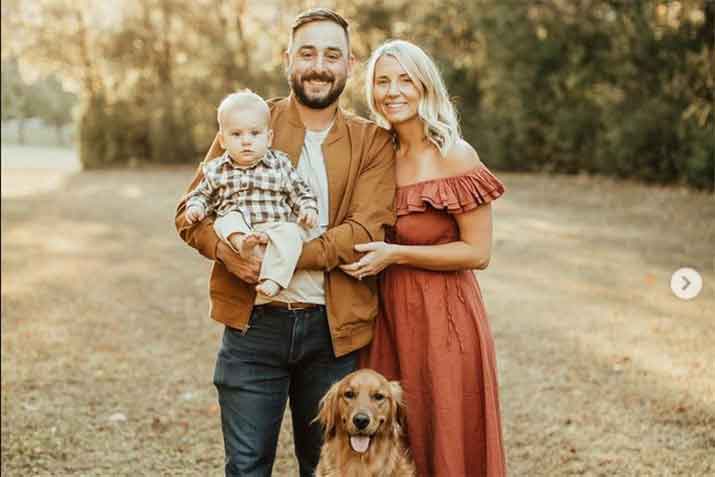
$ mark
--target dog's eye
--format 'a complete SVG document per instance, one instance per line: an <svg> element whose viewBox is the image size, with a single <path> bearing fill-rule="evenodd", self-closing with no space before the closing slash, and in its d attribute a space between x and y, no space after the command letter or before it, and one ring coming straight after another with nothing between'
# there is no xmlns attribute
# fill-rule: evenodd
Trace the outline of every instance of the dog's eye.
<svg viewBox="0 0 715 477"><path fill-rule="evenodd" d="M381 393L377 393L373 395L373 398L378 401L380 401L384 399L386 397Z"/></svg>
<svg viewBox="0 0 715 477"><path fill-rule="evenodd" d="M355 398L355 394L352 390L348 390L344 393L344 397L348 399L352 399Z"/></svg>

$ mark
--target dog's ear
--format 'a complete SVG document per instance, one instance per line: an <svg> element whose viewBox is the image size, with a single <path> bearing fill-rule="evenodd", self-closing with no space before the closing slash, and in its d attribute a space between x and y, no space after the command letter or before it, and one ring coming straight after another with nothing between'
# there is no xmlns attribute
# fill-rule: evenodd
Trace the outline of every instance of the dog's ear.
<svg viewBox="0 0 715 477"><path fill-rule="evenodd" d="M403 395L403 389L398 381L390 381L389 384L394 405L395 406L394 413L396 423L400 426L401 430L404 431L406 424L406 406L404 402Z"/></svg>
<svg viewBox="0 0 715 477"><path fill-rule="evenodd" d="M340 381L333 384L328 391L323 397L320 402L318 415L314 421L318 421L322 424L324 432L324 439L327 440L335 436L338 416L338 404Z"/></svg>

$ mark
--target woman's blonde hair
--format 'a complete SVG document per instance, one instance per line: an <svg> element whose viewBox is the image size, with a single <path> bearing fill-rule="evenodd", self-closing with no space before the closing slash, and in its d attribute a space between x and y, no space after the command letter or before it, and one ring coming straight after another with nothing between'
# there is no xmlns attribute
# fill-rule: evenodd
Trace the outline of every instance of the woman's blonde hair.
<svg viewBox="0 0 715 477"><path fill-rule="evenodd" d="M376 63L382 56L389 55L399 62L420 92L420 101L418 107L418 116L423 122L425 135L439 150L443 157L451 147L461 136L456 110L448 95L446 87L434 62L422 49L412 43L402 40L392 40L383 44L373 51L367 65L366 72L366 99L373 117L380 127L390 130L391 126L387 120L378 110L373 96L375 68Z"/></svg>

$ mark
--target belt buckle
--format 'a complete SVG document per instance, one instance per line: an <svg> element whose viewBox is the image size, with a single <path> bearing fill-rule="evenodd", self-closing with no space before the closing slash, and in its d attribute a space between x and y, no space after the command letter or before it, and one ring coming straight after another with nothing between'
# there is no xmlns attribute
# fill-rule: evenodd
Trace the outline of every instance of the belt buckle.
<svg viewBox="0 0 715 477"><path fill-rule="evenodd" d="M286 303L287 307L287 308L289 311L293 311L303 309L299 306L294 306L298 304L290 303Z"/></svg>

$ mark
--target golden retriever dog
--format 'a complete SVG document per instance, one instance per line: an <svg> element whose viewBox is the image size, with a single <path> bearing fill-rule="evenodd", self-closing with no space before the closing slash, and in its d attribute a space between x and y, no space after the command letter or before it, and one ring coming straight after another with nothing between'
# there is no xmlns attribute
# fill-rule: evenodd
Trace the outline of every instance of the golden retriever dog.
<svg viewBox="0 0 715 477"><path fill-rule="evenodd" d="M415 469L404 443L403 422L405 409L402 400L402 390L398 382L389 382L384 376L370 369L362 369L350 374L332 386L321 401L317 418L324 427L324 443L315 477L415 477Z"/></svg>

